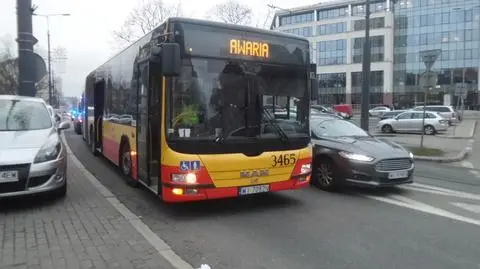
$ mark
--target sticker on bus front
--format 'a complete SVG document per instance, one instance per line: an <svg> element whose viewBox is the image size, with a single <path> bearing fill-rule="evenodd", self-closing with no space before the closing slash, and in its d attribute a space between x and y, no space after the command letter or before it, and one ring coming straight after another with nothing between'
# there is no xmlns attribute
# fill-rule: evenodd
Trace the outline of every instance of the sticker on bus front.
<svg viewBox="0 0 480 269"><path fill-rule="evenodd" d="M180 162L179 166L181 171L198 170L200 169L200 161L180 161Z"/></svg>
<svg viewBox="0 0 480 269"><path fill-rule="evenodd" d="M190 170L190 161L180 161L180 170L182 171L186 171Z"/></svg>

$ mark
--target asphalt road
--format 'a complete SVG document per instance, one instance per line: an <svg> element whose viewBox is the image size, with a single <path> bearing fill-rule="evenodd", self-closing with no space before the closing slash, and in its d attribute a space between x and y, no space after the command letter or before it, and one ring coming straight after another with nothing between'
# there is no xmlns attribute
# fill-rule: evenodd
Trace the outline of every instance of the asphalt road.
<svg viewBox="0 0 480 269"><path fill-rule="evenodd" d="M65 135L72 150L82 163L133 212L142 218L143 222L162 238L184 259L195 267L208 263L214 269L228 268L233 269L287 269L350 268L354 269L415 268L429 269L480 268L479 244L480 240L480 180L473 176L469 169L431 164L417 163L416 183L407 187L379 191L352 189L339 193L328 193L313 188L235 200L221 200L194 204L176 205L167 205L142 188L134 189L125 185L113 166L103 159L91 156L81 137L68 130Z"/></svg>

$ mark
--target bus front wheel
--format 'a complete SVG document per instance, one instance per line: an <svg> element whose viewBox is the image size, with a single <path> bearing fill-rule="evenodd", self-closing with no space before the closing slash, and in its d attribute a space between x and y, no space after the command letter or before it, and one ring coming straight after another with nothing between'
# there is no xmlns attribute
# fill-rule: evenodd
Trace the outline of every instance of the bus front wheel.
<svg viewBox="0 0 480 269"><path fill-rule="evenodd" d="M129 142L124 142L121 147L120 154L120 158L119 163L121 172L124 179L127 184L133 187L138 187L138 182L132 178L132 164L133 164L130 151L130 147L128 143Z"/></svg>

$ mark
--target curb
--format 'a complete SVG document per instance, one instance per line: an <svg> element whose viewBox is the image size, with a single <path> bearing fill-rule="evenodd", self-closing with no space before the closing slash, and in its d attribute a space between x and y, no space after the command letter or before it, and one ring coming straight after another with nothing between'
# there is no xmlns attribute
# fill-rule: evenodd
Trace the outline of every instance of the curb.
<svg viewBox="0 0 480 269"><path fill-rule="evenodd" d="M115 195L111 192L92 174L85 168L72 151L63 131L60 136L63 143L67 151L67 156L80 171L84 176L109 203L115 208L138 233L146 239L157 252L161 256L175 269L195 269L188 262L184 260L177 254L173 250L168 244L148 227L141 219L141 217L137 216L118 200Z"/></svg>
<svg viewBox="0 0 480 269"><path fill-rule="evenodd" d="M475 137L476 131L478 126L478 122L479 121L475 120L473 129L472 130L471 134L472 135L459 137L455 136L456 137L448 136L437 136L441 138L454 139L469 139Z"/></svg>
<svg viewBox="0 0 480 269"><path fill-rule="evenodd" d="M469 155L472 150L472 146L473 142L470 142L468 146L467 146L455 156L449 157L440 157L420 156L414 155L414 160L431 162L444 163L458 162L466 159Z"/></svg>

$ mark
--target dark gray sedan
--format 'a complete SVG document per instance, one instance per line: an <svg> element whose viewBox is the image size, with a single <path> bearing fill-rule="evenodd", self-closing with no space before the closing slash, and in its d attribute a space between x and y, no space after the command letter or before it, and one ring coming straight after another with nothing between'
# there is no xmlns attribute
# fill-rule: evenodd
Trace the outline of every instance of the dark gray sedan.
<svg viewBox="0 0 480 269"><path fill-rule="evenodd" d="M414 163L413 154L401 146L393 142L373 137L356 125L348 121L329 117L317 117L311 120L312 142L314 144L313 161L314 178L311 180L313 184L323 189L330 190L346 184L378 187L404 184L413 182Z"/></svg>

